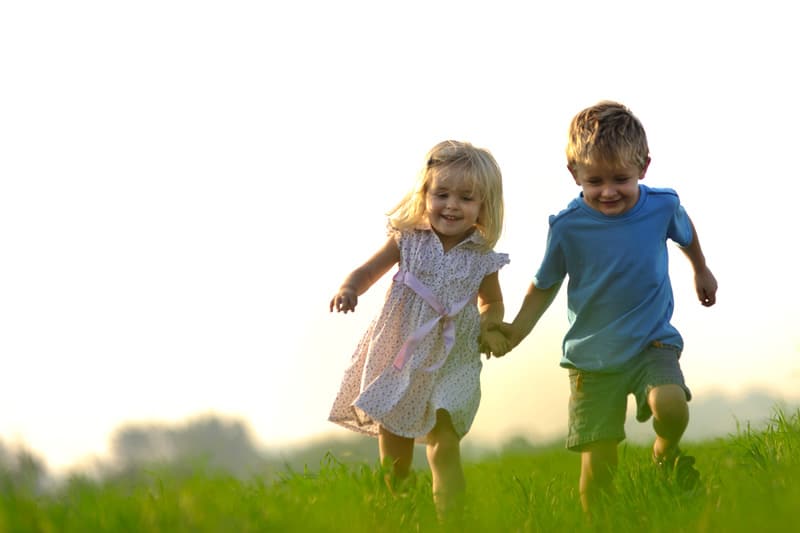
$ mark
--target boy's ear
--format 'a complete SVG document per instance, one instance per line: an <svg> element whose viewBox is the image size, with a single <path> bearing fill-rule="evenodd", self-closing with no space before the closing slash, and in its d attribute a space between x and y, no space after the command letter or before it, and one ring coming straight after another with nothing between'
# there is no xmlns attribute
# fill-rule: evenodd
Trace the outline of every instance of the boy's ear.
<svg viewBox="0 0 800 533"><path fill-rule="evenodd" d="M567 167L567 168L575 181L577 185L581 185L580 184L577 177L576 172L574 168L568 164Z"/></svg>
<svg viewBox="0 0 800 533"><path fill-rule="evenodd" d="M645 164L641 172L639 179L640 180L644 179L647 170L652 159L648 156L646 160Z"/></svg>

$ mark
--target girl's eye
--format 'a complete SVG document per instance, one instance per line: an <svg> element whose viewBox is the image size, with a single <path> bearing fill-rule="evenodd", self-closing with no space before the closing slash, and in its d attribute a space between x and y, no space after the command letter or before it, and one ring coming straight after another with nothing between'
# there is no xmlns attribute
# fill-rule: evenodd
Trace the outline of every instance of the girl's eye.
<svg viewBox="0 0 800 533"><path fill-rule="evenodd" d="M466 202L471 202L473 199L473 197L469 196L466 196L462 197L462 200Z"/></svg>

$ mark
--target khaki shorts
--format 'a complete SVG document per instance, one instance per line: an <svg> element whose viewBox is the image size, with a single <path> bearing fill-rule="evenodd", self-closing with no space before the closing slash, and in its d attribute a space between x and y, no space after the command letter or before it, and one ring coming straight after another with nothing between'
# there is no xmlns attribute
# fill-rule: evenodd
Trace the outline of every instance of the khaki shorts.
<svg viewBox="0 0 800 533"><path fill-rule="evenodd" d="M637 404L636 420L643 422L649 419L652 415L647 399L650 390L661 385L676 384L682 387L686 394L687 402L691 399L691 393L685 383L679 363L680 351L678 347L655 342L619 370L612 373L589 372L577 369L569 369L571 393L569 403L569 428L566 445L570 450L579 451L584 445L601 440L611 440L622 441L625 437L624 427L627 408L627 398L630 393L635 396Z"/></svg>

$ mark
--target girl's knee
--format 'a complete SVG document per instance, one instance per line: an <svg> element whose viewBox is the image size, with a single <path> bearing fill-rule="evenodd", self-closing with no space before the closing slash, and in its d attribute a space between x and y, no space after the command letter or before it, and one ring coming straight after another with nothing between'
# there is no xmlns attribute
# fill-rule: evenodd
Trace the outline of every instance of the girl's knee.
<svg viewBox="0 0 800 533"><path fill-rule="evenodd" d="M460 439L454 431L443 430L439 431L434 430L429 434L428 439L429 445L438 449L447 450L458 449L460 446Z"/></svg>
<svg viewBox="0 0 800 533"><path fill-rule="evenodd" d="M380 458L385 467L387 462L393 467L396 474L403 476L409 472L413 457L414 445L414 440L396 435L381 426L379 429L379 435L378 439Z"/></svg>
<svg viewBox="0 0 800 533"><path fill-rule="evenodd" d="M449 414L445 411L441 410L437 412L437 422L434 428L427 436L428 446L428 455L433 460L446 460L452 457L458 457L460 452L460 438L453 426Z"/></svg>

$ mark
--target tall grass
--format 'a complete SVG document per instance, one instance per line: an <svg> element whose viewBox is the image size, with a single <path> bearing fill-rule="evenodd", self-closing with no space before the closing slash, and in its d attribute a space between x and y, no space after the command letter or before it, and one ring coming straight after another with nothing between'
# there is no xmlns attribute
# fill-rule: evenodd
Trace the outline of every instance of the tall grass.
<svg viewBox="0 0 800 533"><path fill-rule="evenodd" d="M464 465L468 483L467 506L462 520L452 524L438 524L432 504L430 474L422 469L395 495L385 487L383 470L376 464L346 464L329 454L320 458L320 464L300 472L288 470L269 482L262 475L247 481L199 467L189 470L157 469L122 478L96 481L76 477L54 490L43 492L31 486L0 479L0 532L158 532L363 531L375 532L456 530L461 531L598 531L705 532L796 531L800 497L800 410L790 415L777 410L765 430L754 431L747 425L728 438L690 445L688 451L695 456L703 479L695 490L684 492L659 476L651 464L649 447L623 445L620 449L620 466L615 479L615 492L592 525L586 521L580 509L577 487L579 456L557 447L532 453L506 452Z"/></svg>

